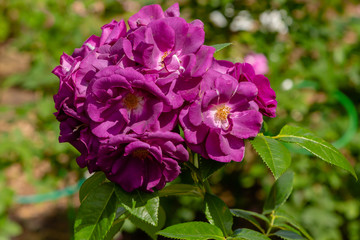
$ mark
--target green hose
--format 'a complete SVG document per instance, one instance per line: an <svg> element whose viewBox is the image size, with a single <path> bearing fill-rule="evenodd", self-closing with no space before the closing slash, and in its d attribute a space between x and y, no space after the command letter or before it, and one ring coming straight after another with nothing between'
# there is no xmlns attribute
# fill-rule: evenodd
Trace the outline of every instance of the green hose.
<svg viewBox="0 0 360 240"><path fill-rule="evenodd" d="M345 146L349 143L356 133L358 126L358 117L357 113L356 108L353 103L345 94L340 91L334 91L333 95L344 107L349 117L349 125L347 129L340 139L339 139L332 144L337 148L341 148Z"/></svg>
<svg viewBox="0 0 360 240"><path fill-rule="evenodd" d="M333 97L344 107L349 117L349 125L347 129L343 135L339 139L332 143L335 148L341 148L345 146L349 143L356 133L358 126L358 115L355 107L353 103L345 94L338 90L329 94ZM308 81L303 81L295 87L299 89L306 88L318 89L318 85L316 82ZM311 153L304 149L299 147L295 147L291 144L285 144L292 152L294 152L306 155L311 155Z"/></svg>
<svg viewBox="0 0 360 240"><path fill-rule="evenodd" d="M17 202L15 203L23 204L27 204L38 203L56 200L63 197L70 196L77 192L80 188L83 183L86 179L80 179L77 184L70 186L67 187L63 189L54 191L47 193L41 194L37 194L25 196L17 196L15 200Z"/></svg>

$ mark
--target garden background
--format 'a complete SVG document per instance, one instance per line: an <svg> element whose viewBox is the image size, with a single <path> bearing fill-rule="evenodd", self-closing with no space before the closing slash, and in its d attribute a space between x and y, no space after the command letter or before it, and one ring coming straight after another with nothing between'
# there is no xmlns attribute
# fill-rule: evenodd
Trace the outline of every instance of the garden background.
<svg viewBox="0 0 360 240"><path fill-rule="evenodd" d="M0 0L0 239L71 239L72 226L79 202L76 190L88 174L77 166L75 159L79 154L71 145L58 143L59 125L52 113L55 111L52 96L58 91L58 78L50 72L59 62L60 55L64 52L71 54L74 48L79 47L91 34L101 34L100 27L111 20L127 19L146 4L160 3L165 10L176 1L88 0L84 1L64 0ZM265 119L270 133L276 135L282 126L287 123L308 128L326 140L334 143L352 164L359 176L360 171L359 152L360 133L358 127L360 104L360 2L353 0L344 1L336 0L278 0L266 1L244 0L179 0L181 16L187 20L200 19L205 23L206 44L211 45L228 42L233 44L217 53L215 58L241 62L248 53L263 53L268 58L269 70L268 77L277 95L278 106L276 119ZM360 183L342 170L331 166L297 149L291 148L293 161L291 167L295 173L294 191L284 208L301 222L316 240L360 239ZM214 174L210 180L214 192L230 206L259 212L274 178L249 144L245 158L242 163L231 163ZM201 212L201 200L189 197L161 199L168 217L166 226L181 222L206 219ZM146 235L127 221L120 239L147 239ZM184 182L191 177L185 172L181 177ZM244 226L245 222L237 220L235 226Z"/></svg>

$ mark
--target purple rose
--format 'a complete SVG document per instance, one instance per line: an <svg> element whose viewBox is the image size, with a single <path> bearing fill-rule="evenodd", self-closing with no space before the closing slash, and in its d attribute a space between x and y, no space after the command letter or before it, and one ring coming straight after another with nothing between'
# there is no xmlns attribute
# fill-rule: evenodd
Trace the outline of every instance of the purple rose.
<svg viewBox="0 0 360 240"><path fill-rule="evenodd" d="M81 154L76 160L79 166L83 168L83 167L87 167L90 173L96 171L100 170L96 165L98 148L100 144L97 137L93 135L87 125L73 118L66 118L65 120L61 121L60 126L61 131L60 133L59 142L68 142L74 146Z"/></svg>
<svg viewBox="0 0 360 240"><path fill-rule="evenodd" d="M223 60L213 60L212 70L213 69L224 74L229 74L235 78L240 82L251 82L255 84L258 89L258 93L255 101L258 106L260 112L264 115L270 117L276 117L276 110L277 104L275 91L271 88L269 80L264 75L260 74L255 74L254 68L250 64L246 63L238 63L234 64L231 62Z"/></svg>
<svg viewBox="0 0 360 240"><path fill-rule="evenodd" d="M201 88L202 95L196 101L182 109L179 117L180 123L183 128L186 142L193 151L200 153L203 157L212 159L220 162L241 161L244 155L244 139L256 136L260 130L262 122L262 114L257 111L255 101L258 91L257 87L252 82L239 82L230 75L220 73L214 70L209 70L204 76Z"/></svg>
<svg viewBox="0 0 360 240"><path fill-rule="evenodd" d="M129 18L128 23L131 29L135 29L139 27L148 25L150 22L167 17L178 17L180 16L179 7L178 3L174 3L169 9L167 9L164 13L160 5L149 5L144 7L140 9L140 11Z"/></svg>
<svg viewBox="0 0 360 240"><path fill-rule="evenodd" d="M100 138L110 138L122 133L129 133L134 132L138 134L142 134L146 131L150 130L154 125L162 125L158 123L160 115L163 111L164 105L169 105L169 101L156 84L132 68L127 68L123 69L117 66L110 66L98 72L90 83L87 90L86 111L91 121L90 126L94 134Z"/></svg>
<svg viewBox="0 0 360 240"><path fill-rule="evenodd" d="M183 145L184 141L174 129L179 122L184 130L185 141L189 148L207 158L222 162L241 161L244 154L244 139L256 136L260 130L263 115L274 117L277 103L268 79L260 74L255 74L253 67L249 64L232 63L227 61L218 61L213 58L215 48L204 45L205 33L203 24L199 19L189 23L179 16L179 4L175 4L164 12L159 5L150 5L143 8L128 20L129 31L124 21L113 21L103 26L101 36L92 36L85 41L81 48L75 49L72 55L63 54L60 59L60 64L52 72L60 78L59 91L54 97L56 111L55 115L60 124L60 142L69 142L82 154L76 159L79 167L87 167L90 172L103 171L110 180L118 184L126 191L137 189L148 191L163 188L167 182L174 180L180 173L179 163L189 160L189 153Z"/></svg>
<svg viewBox="0 0 360 240"><path fill-rule="evenodd" d="M124 45L125 53L128 58L143 66L145 70L153 72L170 73L175 72L183 75L187 77L197 77L202 76L211 65L212 61L212 55L215 49L211 47L203 45L205 34L203 28L197 24L187 23L183 18L177 17L165 18L156 20L129 33L128 38L131 45Z"/></svg>
<svg viewBox="0 0 360 240"><path fill-rule="evenodd" d="M123 42L123 48L127 58L135 62L139 71L150 74L157 74L155 82L167 96L171 100L172 108L175 109L181 106L184 101L193 101L197 94L202 75L209 69L212 63L215 48L203 45L205 35L202 24L197 21L188 24L183 18L175 17L160 17L154 19L146 24L144 24L128 34L128 40Z"/></svg>
<svg viewBox="0 0 360 240"><path fill-rule="evenodd" d="M118 40L126 36L127 31L125 22L122 20L118 22L114 20L113 21L105 25L100 29L102 29L102 33L100 37L95 35L93 35L86 40L81 48L75 49L74 53L73 54L74 57L81 56L83 59L90 52L94 50L96 50L102 47L103 46L111 46L115 44Z"/></svg>
<svg viewBox="0 0 360 240"><path fill-rule="evenodd" d="M189 156L187 151L182 144L183 140L178 134L171 132L155 132L153 133L147 133L140 136L135 134L118 135L108 140L108 142L102 144L99 150L99 154L97 164L106 175L108 179L120 185L124 190L129 192L135 189L139 189L147 191L153 191L153 189L160 189L164 187L166 183L172 181L179 175L180 171L179 162L187 161Z"/></svg>
<svg viewBox="0 0 360 240"><path fill-rule="evenodd" d="M236 63L232 70L228 73L234 77L240 82L250 82L254 83L257 87L259 91L255 101L259 107L259 111L266 116L272 117L276 117L276 110L277 104L275 91L271 88L269 80L263 75L259 74L255 74L253 67L247 63Z"/></svg>
<svg viewBox="0 0 360 240"><path fill-rule="evenodd" d="M101 38L93 35L85 42L81 48L75 50L71 56L64 53L60 59L60 65L54 68L53 73L60 78L60 84L58 93L54 95L55 107L57 111L55 115L60 122L66 121L69 117L80 121L79 125L88 124L89 122L88 116L84 109L84 104L86 97L87 88L90 82L98 71L110 65L117 64L110 55L110 49L115 42L126 34L126 26L124 21L117 22L113 20L112 22L102 27L102 33ZM74 126L73 133L79 130L78 126ZM63 135L62 131L63 131L62 125L60 125L60 134Z"/></svg>

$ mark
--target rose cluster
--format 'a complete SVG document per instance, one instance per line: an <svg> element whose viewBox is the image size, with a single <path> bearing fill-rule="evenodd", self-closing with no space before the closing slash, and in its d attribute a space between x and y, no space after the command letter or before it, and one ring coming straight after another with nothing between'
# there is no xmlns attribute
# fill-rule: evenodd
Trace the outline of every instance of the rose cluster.
<svg viewBox="0 0 360 240"><path fill-rule="evenodd" d="M163 188L167 182L174 180L180 173L179 163L189 160L189 153L186 147L206 158L222 162L241 161L244 155L244 139L255 137L261 129L263 115L274 118L276 106L275 93L271 88L269 81L265 76L256 74L251 64L215 60L213 56L215 48L204 45L205 33L203 23L198 20L189 23L179 16L179 4L175 4L164 12L159 5L145 6L128 20L129 30L124 21L113 21L103 26L100 37L93 35L71 55L63 54L60 59L60 64L52 71L60 80L59 92L54 96L56 111L55 115L60 124L60 142L69 142L82 154L76 159L79 166L88 168L89 172L103 171L108 179L118 184L126 191L137 189L148 191ZM179 134L179 124L184 132L184 140Z"/></svg>

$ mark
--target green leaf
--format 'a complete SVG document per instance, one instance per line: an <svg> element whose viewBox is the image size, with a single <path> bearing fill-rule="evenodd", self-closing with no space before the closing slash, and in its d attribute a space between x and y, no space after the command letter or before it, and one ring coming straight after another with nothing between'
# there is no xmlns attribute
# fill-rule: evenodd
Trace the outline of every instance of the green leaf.
<svg viewBox="0 0 360 240"><path fill-rule="evenodd" d="M268 223L270 223L270 221L265 215L257 213L258 212L249 211L241 209L230 209L230 211L231 211L233 215L237 216L237 214L241 214L241 212L245 214L247 214L262 220Z"/></svg>
<svg viewBox="0 0 360 240"><path fill-rule="evenodd" d="M159 209L159 221L158 226L154 226L143 221L136 217L132 216L129 217L130 221L139 228L148 234L152 239L156 240L157 238L157 237L156 233L165 225L166 215L164 210L161 206Z"/></svg>
<svg viewBox="0 0 360 240"><path fill-rule="evenodd" d="M211 46L213 47L217 50L214 52L217 52L233 44L231 43L224 43L220 44L216 44Z"/></svg>
<svg viewBox="0 0 360 240"><path fill-rule="evenodd" d="M129 217L130 214L122 207L118 207L116 210L116 214L115 219L116 219L111 227L107 233L104 239L105 240L112 240L115 235L120 231L122 226L123 226L125 219Z"/></svg>
<svg viewBox="0 0 360 240"><path fill-rule="evenodd" d="M210 160L211 159L200 158L199 165L200 165L199 167L203 181L210 177L212 174L218 170L226 165L228 163L224 163L216 161Z"/></svg>
<svg viewBox="0 0 360 240"><path fill-rule="evenodd" d="M160 205L160 201L159 197L157 193L147 193L136 190L130 193L123 190L119 187L116 187L115 192L119 200L121 205L132 215L154 226L158 226L158 210Z"/></svg>
<svg viewBox="0 0 360 240"><path fill-rule="evenodd" d="M280 221L277 219L276 218L273 225L273 229L277 229L291 231L297 233L299 235L301 235L301 233L295 228L287 223Z"/></svg>
<svg viewBox="0 0 360 240"><path fill-rule="evenodd" d="M84 240L99 239L103 239L104 237L111 227L114 221L116 213L116 209L117 201L116 197L114 193L114 183L103 183L95 188L91 191L81 204L75 222L74 228L75 236L75 240Z"/></svg>
<svg viewBox="0 0 360 240"><path fill-rule="evenodd" d="M0 215L0 240L4 240L13 239L12 237L16 237L17 235L21 234L22 230L21 226L17 223L10 220L11 219L6 218L6 215Z"/></svg>
<svg viewBox="0 0 360 240"><path fill-rule="evenodd" d="M275 235L282 238L282 239L287 240L295 240L293 239L299 240L299 239L301 240L306 239L296 233L291 231L284 230L280 230L274 233L274 235Z"/></svg>
<svg viewBox="0 0 360 240"><path fill-rule="evenodd" d="M269 223L269 220L264 215L249 211L247 211L239 209L230 209L230 211L234 216L242 218L253 224L255 226L262 232L264 233L264 229L262 228L260 224L254 217L255 216L263 220L268 223Z"/></svg>
<svg viewBox="0 0 360 240"><path fill-rule="evenodd" d="M126 213L127 213L126 209L125 208L120 206L120 208L119 206L116 210L116 216L115 218L117 219L121 217L122 217L122 218L126 216L122 216Z"/></svg>
<svg viewBox="0 0 360 240"><path fill-rule="evenodd" d="M266 200L264 205L264 209L263 214L267 214L275 210L283 204L284 204L287 199L290 195L291 194L293 181L294 173L292 172L286 172L275 182L270 191L270 193Z"/></svg>
<svg viewBox="0 0 360 240"><path fill-rule="evenodd" d="M228 239L250 240L272 240L266 236L265 235L261 233L250 229L242 228L243 229L239 229L235 230L233 235Z"/></svg>
<svg viewBox="0 0 360 240"><path fill-rule="evenodd" d="M286 171L290 165L291 161L291 155L288 149L280 142L267 136L259 135L250 141L252 145L256 151L261 157L265 163L269 168L273 174L276 179L282 175Z"/></svg>
<svg viewBox="0 0 360 240"><path fill-rule="evenodd" d="M102 172L96 172L83 183L79 191L79 195L80 201L81 203L89 193L90 192L96 187L98 186L105 181L106 177L104 173Z"/></svg>
<svg viewBox="0 0 360 240"><path fill-rule="evenodd" d="M222 231L217 227L208 223L204 222L186 222L188 223L184 223L173 225L162 230L157 233L159 235L165 236L165 237L178 239L195 240L205 240L210 239L221 240L225 240L225 236L224 238Z"/></svg>
<svg viewBox="0 0 360 240"><path fill-rule="evenodd" d="M286 125L282 128L278 136L273 137L274 139L278 139L282 141L291 143L295 143L312 153L323 160L329 163L344 169L349 172L357 179L356 173L351 165L345 157L333 146L329 143L317 136L309 130L298 127L295 127Z"/></svg>
<svg viewBox="0 0 360 240"><path fill-rule="evenodd" d="M214 225L220 228L226 237L232 234L233 217L230 211L225 203L219 198L217 196L206 193L205 196L204 200L205 206L205 214L209 222Z"/></svg>
<svg viewBox="0 0 360 240"><path fill-rule="evenodd" d="M185 138L183 129L182 128L179 124L178 127L180 136L184 139Z"/></svg>
<svg viewBox="0 0 360 240"><path fill-rule="evenodd" d="M296 229L308 239L310 240L314 240L313 239L307 231L298 223L296 219L291 216L284 211L280 209L276 211L276 219L279 220L280 220L291 225L292 226Z"/></svg>
<svg viewBox="0 0 360 240"><path fill-rule="evenodd" d="M202 197L201 189L199 187L188 184L173 184L164 188L158 192L159 196L159 197L168 196L187 196Z"/></svg>
<svg viewBox="0 0 360 240"><path fill-rule="evenodd" d="M118 220L113 223L113 224L107 233L104 239L105 240L113 240L114 236L120 231L124 223L124 219L122 219L120 220L118 222Z"/></svg>

